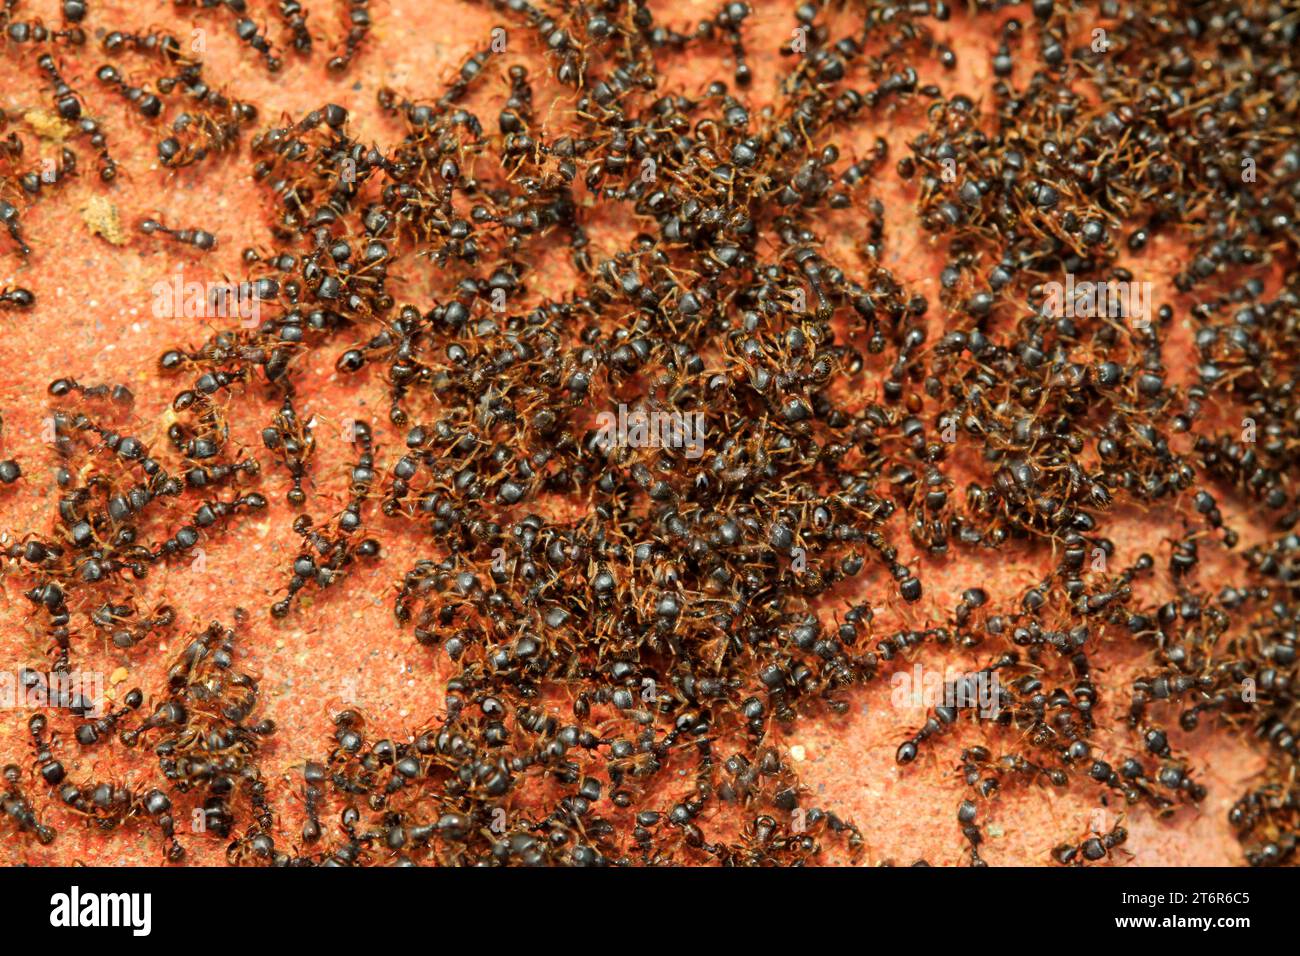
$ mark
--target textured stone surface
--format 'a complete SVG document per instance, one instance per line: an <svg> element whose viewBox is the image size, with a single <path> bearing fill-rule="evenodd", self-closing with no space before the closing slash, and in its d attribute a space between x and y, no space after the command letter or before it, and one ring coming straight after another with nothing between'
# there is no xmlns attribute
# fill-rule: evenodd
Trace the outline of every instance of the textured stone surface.
<svg viewBox="0 0 1300 956"><path fill-rule="evenodd" d="M153 145L161 136L97 85L93 70L108 59L93 41L80 56L63 56L65 77L84 93L90 114L101 117L124 176L110 189L97 182L92 152L77 144L83 175L26 209L22 223L34 252L24 264L0 238L0 283L29 286L40 300L30 313L0 313L0 410L4 414L3 456L21 460L24 479L0 490L0 526L12 535L51 528L55 456L39 439L48 383L57 376L129 384L142 437L163 444L162 414L178 385L155 374L157 356L169 346L199 344L207 332L192 320L154 317L150 288L181 270L188 281L242 276L241 248L265 245L268 201L251 180L247 153L174 173L158 167ZM386 557L278 623L265 611L283 585L295 545L284 472L272 466L256 435L274 410L258 387L246 387L228 400L237 440L266 464L260 488L272 502L268 511L203 544L203 568L175 563L143 583L141 605L163 598L178 608L185 631L248 607L252 619L239 640L240 665L263 680L264 712L280 725L265 758L289 844L300 823L300 763L329 751L329 712L343 701L358 703L373 726L393 735L438 713L447 663L441 652L420 647L391 619L393 584L416 556L443 556L439 541L391 538L380 524ZM887 684L851 693L851 714L801 722L783 742L804 748L799 768L820 803L856 821L868 841L862 861L962 863L966 855L954 814L963 794L956 771L963 731L945 738L908 768L894 764L895 748L924 718L923 711L894 708ZM495 20L480 6L434 0L377 0L371 41L345 78L326 77L321 47L308 63L293 58L275 78L239 43L225 14L197 13L195 23L207 31L206 78L261 106L263 123L332 101L347 106L363 139L384 143L400 134L374 105L379 84L431 97L464 55L482 44ZM1159 822L1141 809L1127 820L1131 837L1116 859L1136 863L1236 864L1241 857L1224 817L1242 782L1262 764L1247 744L1204 732L1172 735L1210 791L1204 806ZM866 594L879 593L877 631L944 620L963 589L979 583L995 598L1015 593L1041 575L1047 555L1009 549L985 560L963 555L941 564L921 559L926 596L917 606L895 606L894 588L879 568L862 577ZM991 864L1045 864L1052 845L1084 834L1098 797L1080 783L1067 792L1012 790L978 816L990 835L982 853ZM930 246L911 214L912 192L891 171L923 119L919 106L841 144L844 153L865 152L877 134L891 143L889 172L870 189L886 203L886 263L909 287L931 299L930 323L936 328L940 252ZM352 450L336 435L345 419L387 409L377 374L360 391L339 382L331 361L348 339L310 359L301 378L302 412L339 428L323 427L308 511L321 517L335 513L344 501L340 468ZM151 826L132 825L106 835L90 831L39 794L42 813L61 833L48 849L8 837L0 841L0 863L158 864L160 845ZM959 51L960 68L949 75L927 65L922 76L975 96L989 84L994 30L955 19L936 28ZM59 716L59 753L73 778L152 780L157 766L146 750L123 760L118 746L81 750L71 738L72 723ZM80 667L129 675L116 688L158 688L172 639L123 652L82 641L74 647ZM43 639L28 620L18 580L6 578L0 608L0 658L8 668L43 665ZM758 101L772 95L774 53L794 25L787 11L762 2L746 28ZM1129 515L1114 536L1123 565L1148 549L1163 569L1180 516L1168 509ZM0 104L11 114L49 105L31 46L0 55ZM93 0L87 28L143 28L157 21L186 36L168 9L118 0ZM221 245L206 257L136 232L135 223L145 215L214 232ZM667 76L693 90L732 73L726 49L673 61ZM82 211L96 194L112 201L128 231L121 249L90 233ZM25 711L0 711L0 760L31 765ZM1115 633L1099 658L1106 687L1120 687L1139 655ZM1161 301L1179 305L1159 243L1140 260ZM681 27L713 12L709 2L652 3L656 14ZM1176 382L1190 373L1192 354L1186 329L1169 337L1165 359ZM222 863L224 842L214 836L191 836L180 827L192 863ZM311 26L334 46L343 33L333 3L314 0ZM631 225L600 221L591 230L598 249L613 249ZM1230 558L1208 545L1201 562L1201 580L1216 584ZM428 306L430 273L412 269L404 293L413 303ZM848 252L861 233L853 214L842 213L830 231ZM538 116L569 109L570 99L548 103L538 83ZM250 4L275 37L280 30L268 4ZM563 288L567 256L553 249L555 289ZM1102 741L1102 757L1133 750L1133 741ZM56 2L22 5L57 24ZM392 446L396 436L380 429L379 442ZM129 77L140 62L121 58ZM1243 547L1254 540L1243 521ZM481 102L503 99L496 88Z"/></svg>

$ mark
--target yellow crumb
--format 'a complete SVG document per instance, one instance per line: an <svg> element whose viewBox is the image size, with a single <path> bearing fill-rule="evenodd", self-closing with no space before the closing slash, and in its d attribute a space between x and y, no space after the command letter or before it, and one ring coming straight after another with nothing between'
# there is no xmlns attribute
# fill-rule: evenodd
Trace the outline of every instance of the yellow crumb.
<svg viewBox="0 0 1300 956"><path fill-rule="evenodd" d="M90 232L103 238L115 247L125 245L126 237L117 207L107 198L93 194L81 211L84 220Z"/></svg>
<svg viewBox="0 0 1300 956"><path fill-rule="evenodd" d="M24 120L41 139L56 143L62 143L76 131L72 125L53 113L40 109L29 109L22 114Z"/></svg>

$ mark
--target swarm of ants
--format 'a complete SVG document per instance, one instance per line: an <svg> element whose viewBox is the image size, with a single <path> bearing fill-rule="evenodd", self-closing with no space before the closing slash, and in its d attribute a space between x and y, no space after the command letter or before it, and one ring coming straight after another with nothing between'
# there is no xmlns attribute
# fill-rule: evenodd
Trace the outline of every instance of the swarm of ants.
<svg viewBox="0 0 1300 956"><path fill-rule="evenodd" d="M945 0L828 0L793 4L775 101L752 106L746 2L728 2L691 29L664 26L641 0L482 0L519 37L505 70L490 36L436 93L376 89L376 108L401 131L389 147L361 143L337 104L267 127L253 104L209 84L201 58L164 30L84 29L88 4L66 0L61 30L30 20L9 0L0 11L8 68L22 69L95 152L106 183L119 169L59 63L74 58L154 128L160 164L175 168L247 153L269 210L271 247L243 254L261 317L160 356L157 372L180 382L157 448L132 433L129 389L60 379L49 386L59 486L51 527L18 533L2 555L49 638L53 674L73 668L78 644L97 634L128 649L176 628L171 606L137 607L128 585L185 556L239 515L285 500L302 543L268 616L309 615L303 592L324 591L383 555L385 534L420 539L426 556L393 572L393 623L450 666L444 713L409 734L383 733L350 704L337 712L327 755L306 757L291 791L264 776L260 744L276 728L234 652L242 620L185 637L164 685L100 716L49 687L50 713L31 718L36 780L8 765L3 805L13 830L45 844L78 816L101 829L149 819L172 862L185 856L176 815L197 811L235 864L814 864L829 840L860 858L863 835L832 808L815 807L775 735L810 714L845 714L851 692L932 649L969 651L1002 689L982 744L960 749L957 820L972 865L982 865L980 815L1010 786L1086 788L1110 805L1164 816L1207 795L1166 730L1231 733L1266 751L1267 770L1230 811L1248 863L1293 862L1300 823L1296 632L1300 616L1300 507L1290 487L1300 458L1300 233L1300 20L1281 3L973 0L966 16L1000 18L990 95L982 101L920 81L915 64L957 62L932 29L952 16ZM303 356L324 349L345 381L386 383L386 421L355 421L346 508L327 520L311 516L315 422L301 413ZM886 142L856 158L836 144L900 111L925 115L924 129L895 167L916 198L915 219L947 256L937 303L911 291L884 264L884 211L870 184L890 158ZM926 563L957 555L976 568L1014 545L1050 558L1050 570L1009 602L972 586L948 619L880 634L872 603L921 600ZM1159 239L1179 254L1176 286L1190 312L1162 303L1150 320L1052 307L1049 282L1134 282L1121 263ZM237 1L175 2L182 15L223 16L271 72L322 47L318 3L280 2L281 43ZM159 771L153 788L67 778L49 725L78 714L74 746L152 750ZM1110 569L1112 515L1182 501L1189 518L1169 554ZM29 254L21 215L79 163L70 147L53 185L24 166L22 138L0 141L0 212L14 257ZM699 419L703 447L612 440L594 422L620 406ZM1201 548L1241 543L1219 503L1226 494L1254 526L1232 580L1208 590L1195 573ZM370 5L352 0L324 69L345 72L368 40ZM1105 683L1091 661L1104 638L1141 649L1146 664L1129 687ZM1046 851L1061 865L1104 861L1128 839L1121 824ZM897 749L902 766L937 747L965 709L941 704ZM663 72L680 57L730 59L735 75L687 92ZM534 294L541 248L566 247L576 282L561 296ZM405 301L389 284L417 258L439 267L432 303ZM615 212L637 230L617 253L597 253L588 228ZM1194 326L1195 369L1171 376L1166 338L1184 319ZM213 234L148 218L140 231L209 251ZM261 456L232 443L228 414L262 414ZM856 255L841 255L824 224L855 211ZM5 288L0 310L30 310L42 289ZM1116 732L1129 752L1106 761L1094 740ZM494 102L495 116L465 106L476 96ZM1104 700L1121 726L1098 726Z"/></svg>

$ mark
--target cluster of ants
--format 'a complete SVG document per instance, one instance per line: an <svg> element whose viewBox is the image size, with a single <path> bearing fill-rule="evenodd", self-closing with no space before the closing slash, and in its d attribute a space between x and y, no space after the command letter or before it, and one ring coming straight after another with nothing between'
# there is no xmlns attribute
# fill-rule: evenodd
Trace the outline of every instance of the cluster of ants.
<svg viewBox="0 0 1300 956"><path fill-rule="evenodd" d="M845 715L852 693L929 650L980 659L970 677L1001 688L981 744L960 750L958 823L972 865L984 865L981 824L1008 786L1087 787L1103 805L1168 815L1207 796L1166 726L1257 738L1268 767L1230 814L1250 864L1294 861L1299 824L1296 632L1300 614L1300 509L1290 488L1300 449L1298 21L1265 4L1032 0L1025 18L976 0L967 15L1000 20L990 97L983 102L920 81L918 62L954 68L958 55L934 35L951 14L944 0L796 3L775 101L751 105L746 2L728 2L691 30L664 27L642 2L487 2L520 39L503 55L496 30L434 97L379 88L376 105L402 132L388 149L360 142L337 104L251 135L258 109L205 83L202 63L169 33L106 32L102 52L151 62L156 76L136 86L114 62L94 74L153 124L181 100L157 155L170 167L247 149L270 212L274 250L244 252L261 318L161 356L159 374L182 379L157 449L115 424L132 405L127 389L61 379L50 385L59 491L52 531L29 533L3 553L49 636L54 674L70 670L77 644L99 634L126 650L176 626L172 607L136 608L124 585L188 554L223 525L283 494L301 543L269 616L310 615L299 595L344 582L358 563L382 561L384 534L410 534L427 554L399 575L394 622L451 667L443 715L409 734L384 735L353 706L338 712L329 755L302 763L300 831L285 825L295 797L264 777L258 681L234 669L234 632L217 623L187 639L158 693L92 719L84 699L49 700L79 716L76 745L153 749L161 778L152 790L67 778L43 713L30 726L43 800L13 764L2 804L13 827L46 844L61 806L105 829L137 816L158 826L169 861L182 858L187 811L227 842L232 864L799 864L819 861L832 840L856 860L866 847L854 823L812 802L775 734L809 715ZM349 422L355 449L344 510L324 522L308 513L317 437L301 410L304 355L326 349L344 383L386 385L387 422ZM883 138L859 158L835 144L896 114L925 116L896 171L916 194L916 219L947 257L934 304L885 267L885 207L867 192L890 158ZM1093 287L1136 280L1119 262L1159 239L1182 248L1175 285L1189 299L1197 366L1187 386L1168 373L1175 307L1143 315L1055 307L1048 285L1070 275ZM881 633L879 606L922 600L925 563L955 556L979 567L1013 544L1050 560L1047 572L1009 601L971 587L946 621ZM1162 570L1148 553L1116 570L1109 517L1162 504L1184 524ZM84 58L83 3L65 3L65 30L18 22L11 0L0 14L13 60L29 45ZM630 440L593 424L618 407L701 423L702 444ZM956 686L896 751L905 766L973 718L971 686ZM35 62L59 113L100 149L100 177L114 178L105 138L47 51ZM1237 548L1221 496L1253 525L1231 582L1207 591L1196 572L1202 547ZM735 76L688 95L663 77L667 60L730 55ZM1059 864L1103 862L1128 839L1121 823L1050 850ZM270 395L261 460L231 441L228 413ZM1143 650L1143 670L1127 689L1094 674L1095 651L1115 643ZM42 191L17 171L0 181L0 218L24 255L17 205ZM389 285L421 258L438 267L432 307L408 302ZM542 295L536 261L559 242L576 278L563 294ZM282 61L241 3L225 0L239 36L275 71ZM345 69L371 26L366 2L351 2L348 40L329 68ZM625 216L637 231L614 253L601 252L588 231ZM279 5L294 50L313 46L302 3ZM147 222L142 228L207 251L213 233ZM0 307L30 309L40 290L4 289ZM850 252L830 241L831 222L860 237ZM0 157L17 170L22 141L11 135Z"/></svg>

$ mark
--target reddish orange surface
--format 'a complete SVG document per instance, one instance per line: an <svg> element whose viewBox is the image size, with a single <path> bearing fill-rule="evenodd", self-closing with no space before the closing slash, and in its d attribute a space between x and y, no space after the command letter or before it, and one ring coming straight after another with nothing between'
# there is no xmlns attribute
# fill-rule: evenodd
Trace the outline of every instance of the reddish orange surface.
<svg viewBox="0 0 1300 956"><path fill-rule="evenodd" d="M0 240L0 285L27 285L40 299L31 313L0 313L0 409L4 416L3 457L18 457L25 472L20 484L0 491L0 529L50 529L55 457L39 439L48 383L57 376L129 384L137 398L132 416L142 439L162 440L162 413L179 385L155 377L155 359L169 346L199 344L208 332L183 319L155 319L150 288L182 268L187 281L242 277L241 248L266 245L267 203L251 181L246 152L187 172L160 168L153 147L159 136L97 85L93 70L108 59L93 41L79 58L63 57L66 77L84 94L90 114L101 118L124 176L110 189L96 181L93 154L77 145L85 174L26 209L23 223L34 254L24 263ZM263 678L264 712L280 725L263 765L286 781L275 802L290 844L300 822L297 765L328 752L330 709L345 701L363 707L373 727L394 735L439 713L447 662L441 650L422 648L391 619L393 584L417 556L442 557L438 541L385 536L385 557L279 623L265 612L285 582L297 541L283 497L289 483L255 438L272 409L257 388L247 388L230 399L239 439L264 465L261 487L272 507L204 544L201 567L175 562L143 583L141 606L163 596L180 610L185 630L218 619L230 624L237 605L253 612L237 646L242 667ZM275 78L239 43L224 12L194 12L194 25L206 31L206 77L261 107L264 124L333 101L348 107L362 139L390 143L401 133L374 105L379 84L432 97L462 56L482 46L496 20L481 6L443 0L376 0L376 27L352 70L343 79L326 76L322 54L342 37L332 3L314 0L312 32L327 37L309 62L287 54L287 67ZM924 719L924 711L893 708L885 682L853 692L851 713L801 722L783 744L802 747L798 768L818 802L857 822L868 842L861 862L958 864L966 859L954 812L964 793L955 772L960 740L977 738L970 730L948 736L909 768L895 765L894 750ZM1241 855L1226 822L1227 808L1263 760L1250 744L1216 735L1170 733L1210 792L1204 805L1159 821L1141 809L1127 819L1131 838L1116 859L1131 863L1235 864ZM1066 792L1012 790L979 813L988 838L982 853L991 864L1046 864L1051 846L1086 833L1097 793L1081 781ZM995 600L1012 596L1042 575L1050 555L1009 549L990 559L918 560L927 595L916 607L895 606L893 586L880 571L864 576L865 593L878 595L877 635L899 623L944 622L963 588L980 583ZM944 258L914 221L912 191L891 169L925 119L919 110L895 112L840 147L864 154L877 134L892 146L887 174L870 189L886 203L886 266L931 301L931 329L939 323L938 274ZM378 375L341 384L331 364L343 342L312 357L301 375L302 412L339 427L322 427L309 512L322 518L343 505L341 467L353 451L339 436L344 420L387 411ZM0 840L0 862L156 865L160 847L152 827L132 825L106 836L88 831L41 793L41 812L61 833L49 848L14 839ZM961 67L953 74L925 65L922 77L975 96L988 87L995 29L957 15L934 29L957 49ZM121 761L117 745L80 752L66 717L54 717L70 776L150 781L157 767L146 750ZM1162 570L1182 518L1167 508L1111 520L1121 567L1149 550ZM117 689L158 687L172 640L123 652L82 642L75 648L81 668L130 672ZM794 25L784 5L761 3L746 28L758 102L772 96L778 48ZM6 577L0 619L0 657L7 668L44 666L44 639L28 620L18 581ZM50 105L31 45L6 52L0 72L0 105L11 112ZM88 31L164 24L182 37L189 35L167 6L91 0ZM220 248L204 257L133 231L144 215L216 233ZM97 192L111 198L131 233L122 249L89 234L78 210ZM1118 633L1097 660L1111 708L1127 700L1125 677L1140 657ZM729 55L721 49L674 62L668 75L691 91L731 74ZM0 712L0 760L30 764L25 711ZM1181 305L1171 286L1168 251L1155 244L1133 268L1156 282L1157 301ZM714 11L712 0L651 3L657 15L683 28ZM1233 560L1206 542L1199 574L1213 586L1237 577ZM190 862L222 863L225 840L189 834L181 828ZM1182 381L1193 360L1185 331L1166 344L1165 365ZM862 228L853 213L840 213L830 229L847 257ZM425 308L432 297L428 276L412 269L402 294ZM626 225L604 222L592 230L598 251L616 249ZM19 13L59 23L56 0L23 4ZM280 34L269 4L252 0L253 16ZM1134 741L1101 740L1102 757L1133 751ZM1248 518L1226 503L1223 511L1252 543ZM525 40L518 30L496 70L503 72ZM391 447L396 436L380 429L380 442ZM538 116L548 115L539 85ZM565 284L558 254L556 289ZM941 663L927 647L927 667Z"/></svg>

